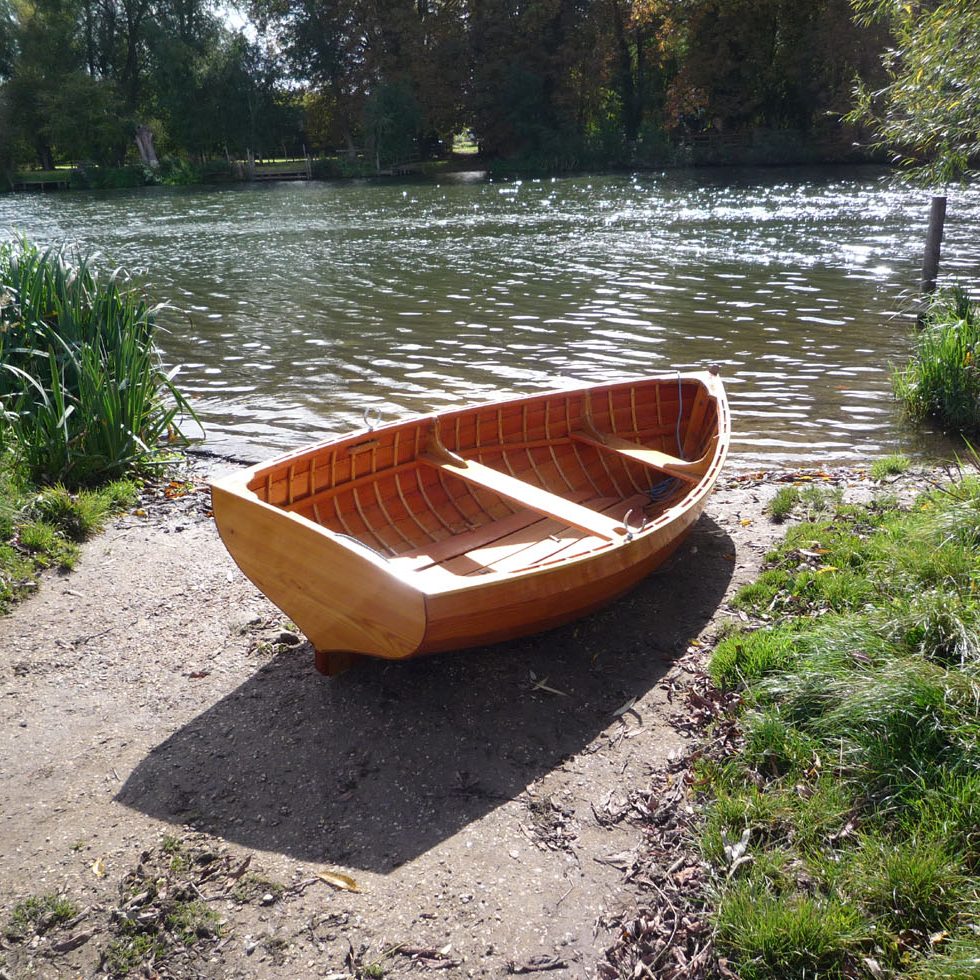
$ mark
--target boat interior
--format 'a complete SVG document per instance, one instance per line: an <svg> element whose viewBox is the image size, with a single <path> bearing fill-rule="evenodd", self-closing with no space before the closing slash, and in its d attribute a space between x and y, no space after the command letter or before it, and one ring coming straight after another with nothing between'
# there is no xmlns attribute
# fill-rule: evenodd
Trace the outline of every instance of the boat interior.
<svg viewBox="0 0 980 980"><path fill-rule="evenodd" d="M519 572L551 565L606 548L640 533L702 480L716 457L719 406L699 379L689 377L551 393L387 425L297 453L257 471L247 487L263 501L313 521L383 557L393 568L436 579Z"/></svg>

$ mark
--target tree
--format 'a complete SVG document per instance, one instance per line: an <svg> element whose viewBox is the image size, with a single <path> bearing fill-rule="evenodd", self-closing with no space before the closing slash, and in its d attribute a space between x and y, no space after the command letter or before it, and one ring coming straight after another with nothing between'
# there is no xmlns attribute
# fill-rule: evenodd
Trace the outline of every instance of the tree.
<svg viewBox="0 0 980 980"><path fill-rule="evenodd" d="M909 168L911 175L927 183L946 184L969 174L972 165L980 156L980 4L975 0L941 0L925 3L920 0L852 0L859 19L865 23L881 23L889 26L895 42L881 56L887 83L876 90L860 84L856 92L856 105L848 119L870 126L877 135L873 146L893 152L895 161Z"/></svg>
<svg viewBox="0 0 980 980"><path fill-rule="evenodd" d="M16 53L15 38L16 22L13 7L11 0L0 0L0 83L9 76L12 70Z"/></svg>
<svg viewBox="0 0 980 980"><path fill-rule="evenodd" d="M873 60L867 53L880 51L879 31L857 29L847 0L695 0L686 7L675 44L683 50L682 66L671 92L674 120L678 127L691 129L742 130L756 126L809 130L831 110L845 111L855 73L863 75Z"/></svg>
<svg viewBox="0 0 980 980"><path fill-rule="evenodd" d="M270 34L285 53L295 78L307 81L326 97L334 114L334 128L348 149L353 151L363 105L365 85L362 68L365 56L364 5L360 0L252 0L252 13L261 32Z"/></svg>
<svg viewBox="0 0 980 980"><path fill-rule="evenodd" d="M33 146L40 167L51 170L55 164L55 146L59 124L67 121L60 117L59 95L65 90L72 88L72 79L82 66L82 52L76 35L77 9L72 0L36 0L20 5L19 17L13 32L13 41L17 54L4 89L10 128Z"/></svg>

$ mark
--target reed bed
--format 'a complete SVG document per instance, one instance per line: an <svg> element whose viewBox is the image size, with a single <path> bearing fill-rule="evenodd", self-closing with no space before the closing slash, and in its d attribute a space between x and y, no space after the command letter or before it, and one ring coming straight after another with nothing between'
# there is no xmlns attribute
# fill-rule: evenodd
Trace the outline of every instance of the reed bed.
<svg viewBox="0 0 980 980"><path fill-rule="evenodd" d="M713 872L716 946L742 980L813 976L828 978L974 978L980 974L980 481L973 475L921 497L910 510L900 511L892 498L859 508L828 494L825 509L797 499L810 513L768 557L768 570L736 600L761 626L729 634L716 648L710 668L715 684L741 693L741 747L730 755L700 762L697 774L705 805L700 847Z"/></svg>
<svg viewBox="0 0 980 980"><path fill-rule="evenodd" d="M938 295L925 314L921 330L916 337L912 359L906 368L897 372L893 379L896 392L913 420L932 418L947 430L975 435L980 433L980 307L961 289L955 288Z"/></svg>
<svg viewBox="0 0 980 980"><path fill-rule="evenodd" d="M154 341L159 307L149 304L118 270L104 277L97 272L91 256L78 256L62 247L43 250L23 239L0 245L0 444L16 451L32 480L42 486L61 482L72 488L99 484L133 472L157 468L166 462L168 448L183 438L179 420L194 413L173 382L173 373L164 372Z"/></svg>

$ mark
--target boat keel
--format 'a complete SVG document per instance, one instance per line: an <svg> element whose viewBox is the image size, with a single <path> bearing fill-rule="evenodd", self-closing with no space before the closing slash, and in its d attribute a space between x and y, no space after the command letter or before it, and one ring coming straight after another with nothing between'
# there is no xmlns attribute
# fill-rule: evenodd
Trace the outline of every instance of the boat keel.
<svg viewBox="0 0 980 980"><path fill-rule="evenodd" d="M316 650L314 663L317 671L325 676L332 677L341 674L365 658L357 653L341 651L322 651Z"/></svg>

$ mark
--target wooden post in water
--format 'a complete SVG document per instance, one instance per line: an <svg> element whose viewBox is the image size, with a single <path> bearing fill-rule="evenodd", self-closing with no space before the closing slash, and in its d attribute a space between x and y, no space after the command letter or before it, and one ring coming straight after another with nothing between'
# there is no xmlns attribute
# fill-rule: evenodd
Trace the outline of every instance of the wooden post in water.
<svg viewBox="0 0 980 980"><path fill-rule="evenodd" d="M926 295L935 291L939 267L947 200L945 196L933 196L931 203L930 218L923 263L921 282L921 292Z"/></svg>

